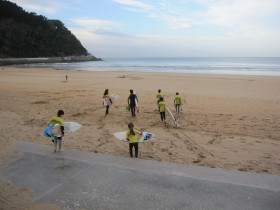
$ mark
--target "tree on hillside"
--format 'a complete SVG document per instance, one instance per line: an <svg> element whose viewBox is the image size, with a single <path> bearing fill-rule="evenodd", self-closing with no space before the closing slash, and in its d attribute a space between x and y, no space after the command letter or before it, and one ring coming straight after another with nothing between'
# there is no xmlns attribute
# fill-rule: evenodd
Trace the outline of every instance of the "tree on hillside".
<svg viewBox="0 0 280 210"><path fill-rule="evenodd" d="M57 20L50 20L43 16L35 13L28 13L14 3L4 0L0 0L0 57L4 58L9 57L44 57L63 56L84 55L88 54L87 50L82 45L78 39L67 29L61 21Z"/></svg>

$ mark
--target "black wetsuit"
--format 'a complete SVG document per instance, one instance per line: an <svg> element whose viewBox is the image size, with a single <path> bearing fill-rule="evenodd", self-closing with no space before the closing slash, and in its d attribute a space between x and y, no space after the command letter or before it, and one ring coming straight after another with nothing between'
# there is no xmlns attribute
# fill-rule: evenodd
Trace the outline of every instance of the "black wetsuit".
<svg viewBox="0 0 280 210"><path fill-rule="evenodd" d="M137 116L135 114L135 110L136 104L135 100L137 100L138 103L138 99L136 95L134 94L130 94L129 99L128 97L128 102L130 105L131 112L132 116Z"/></svg>

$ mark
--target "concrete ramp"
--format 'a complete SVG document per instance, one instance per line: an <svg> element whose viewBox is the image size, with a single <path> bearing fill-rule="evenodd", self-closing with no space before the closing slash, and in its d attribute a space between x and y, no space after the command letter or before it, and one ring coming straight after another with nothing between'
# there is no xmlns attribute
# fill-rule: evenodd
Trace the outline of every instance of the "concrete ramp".
<svg viewBox="0 0 280 210"><path fill-rule="evenodd" d="M223 210L227 209L232 210L242 209L253 210L280 209L280 177L272 175L215 169L147 160L135 159L85 152L66 150L61 153L53 153L53 147L27 143L16 143L16 150L19 154L19 159L0 171L1 180L10 181L19 187L29 188L32 193L34 202L55 204L67 209L123 209L188 209L192 210L204 209Z"/></svg>

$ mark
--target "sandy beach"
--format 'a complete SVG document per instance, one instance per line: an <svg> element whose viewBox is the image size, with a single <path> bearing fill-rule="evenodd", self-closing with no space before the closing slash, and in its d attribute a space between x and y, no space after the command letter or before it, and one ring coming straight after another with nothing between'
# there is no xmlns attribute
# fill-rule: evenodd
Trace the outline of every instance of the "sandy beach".
<svg viewBox="0 0 280 210"><path fill-rule="evenodd" d="M61 109L65 111L64 122L78 122L84 126L78 131L63 138L63 148L67 149L129 157L128 144L114 138L113 132L126 131L129 122L134 122L135 128L154 133L156 137L155 141L139 144L139 158L216 168L280 175L280 77L262 76L214 75L167 73L108 72L96 72L43 69L34 69L6 67L0 73L0 130L1 140L0 155L1 159L0 167L5 167L17 158L14 154L14 142L28 142L45 145L52 145L51 141L43 135L47 121ZM176 128L167 113L166 117L166 124L161 122L157 106L156 94L158 89L162 90L167 105L174 114L180 126ZM130 88L135 90L139 100L140 113L134 118L126 111L127 99ZM120 94L120 99L110 107L109 115L105 118L105 109L102 104L104 90L108 88L110 94ZM182 112L176 116L173 102L176 92L186 99L186 104L182 106ZM8 198L12 199L6 189L7 183L1 183L1 190L0 197L1 201ZM31 203L28 208L35 207ZM64 78L68 75L68 81Z"/></svg>

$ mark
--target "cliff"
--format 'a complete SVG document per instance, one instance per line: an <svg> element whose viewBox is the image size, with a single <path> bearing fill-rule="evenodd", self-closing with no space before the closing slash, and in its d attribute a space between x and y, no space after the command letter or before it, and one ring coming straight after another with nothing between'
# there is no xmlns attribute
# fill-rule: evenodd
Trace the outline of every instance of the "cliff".
<svg viewBox="0 0 280 210"><path fill-rule="evenodd" d="M50 20L43 16L32 13L28 13L14 3L4 0L0 0L0 53L1 63L8 60L22 62L26 61L27 62L36 61L36 59L22 59L25 58L48 58L48 61L55 60L56 63L60 61L65 62L70 61L101 60L93 56L84 48L80 42L64 25L60 20ZM10 59L12 58L23 58L21 59Z"/></svg>

